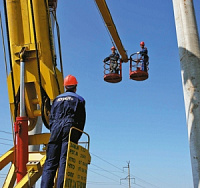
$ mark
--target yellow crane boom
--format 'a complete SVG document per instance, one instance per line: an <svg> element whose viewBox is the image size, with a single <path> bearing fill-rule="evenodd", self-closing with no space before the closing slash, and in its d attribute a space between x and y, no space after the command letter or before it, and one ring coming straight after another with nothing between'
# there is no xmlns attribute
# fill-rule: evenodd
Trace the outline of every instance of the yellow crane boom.
<svg viewBox="0 0 200 188"><path fill-rule="evenodd" d="M120 54L123 61L123 62L127 62L128 60L128 56L126 52L126 51L123 46L120 38L117 31L116 27L114 23L111 15L105 0L95 0L96 3L103 18L107 28L108 28L109 31L116 46Z"/></svg>
<svg viewBox="0 0 200 188"><path fill-rule="evenodd" d="M46 107L44 98L52 100L60 93L64 92L63 83L63 77L62 72L59 71L56 66L53 40L52 27L50 21L49 11L48 6L48 1L44 1L34 0L36 1L20 0L10 1L6 0L6 4L8 29L10 44L10 49L12 65L12 71L13 75L9 74L7 82L8 84L9 97L10 105L12 116L15 122L16 115L15 112L17 107L14 103L14 98L18 101L19 92L20 84L20 59L19 55L21 51L24 47L25 51L25 94L26 112L30 122L34 124L38 116L43 116L42 109L44 112ZM13 91L12 83L14 85L15 97ZM39 103L40 109L37 108ZM52 5L52 0L50 1Z"/></svg>

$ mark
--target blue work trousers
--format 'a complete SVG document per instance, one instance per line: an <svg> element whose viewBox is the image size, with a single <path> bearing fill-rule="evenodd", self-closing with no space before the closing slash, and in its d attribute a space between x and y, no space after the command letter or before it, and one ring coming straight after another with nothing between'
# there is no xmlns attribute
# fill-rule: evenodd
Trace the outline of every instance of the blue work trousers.
<svg viewBox="0 0 200 188"><path fill-rule="evenodd" d="M142 64L141 68L143 69L141 70L147 72L147 62L143 61Z"/></svg>
<svg viewBox="0 0 200 188"><path fill-rule="evenodd" d="M118 65L117 61L110 61L110 73L118 73Z"/></svg>
<svg viewBox="0 0 200 188"><path fill-rule="evenodd" d="M65 126L61 127L56 127L51 130L51 134L49 142L47 148L46 156L47 156L44 166L43 171L41 184L41 188L52 188L54 184L54 179L58 166L59 166L58 176L57 181L57 188L63 188L64 177L66 162L68 143L69 131L71 126Z"/></svg>

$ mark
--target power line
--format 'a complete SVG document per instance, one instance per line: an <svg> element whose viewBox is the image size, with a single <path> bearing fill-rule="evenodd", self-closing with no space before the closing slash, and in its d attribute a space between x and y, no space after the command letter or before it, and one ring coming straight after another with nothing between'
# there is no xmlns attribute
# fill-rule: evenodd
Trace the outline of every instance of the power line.
<svg viewBox="0 0 200 188"><path fill-rule="evenodd" d="M138 180L142 182L150 185L156 188L160 188L158 187L157 186L146 181L134 175L133 174L134 177L138 179Z"/></svg>
<svg viewBox="0 0 200 188"><path fill-rule="evenodd" d="M110 178L101 174L95 172L91 170L90 171L96 174L106 178L115 182L119 182L111 178ZM125 185L121 185L122 186L126 187ZM120 185L120 184L119 185Z"/></svg>
<svg viewBox="0 0 200 188"><path fill-rule="evenodd" d="M113 173L108 170L107 170L99 166L94 164L92 162L91 165L92 165L96 167L99 169L103 170L103 171L108 172L109 174L116 176L117 178L122 178L114 173ZM95 172L89 168L89 171L91 171L91 172L95 173L101 176L106 177L107 179L111 179L111 180L118 182L117 180L114 180L114 179L108 178L107 176L104 176L104 175ZM100 184L101 182L99 182ZM121 170L121 169L120 169ZM103 182L102 182L103 183ZM101 185L102 185L102 184ZM119 185L119 184L118 184Z"/></svg>
<svg viewBox="0 0 200 188"><path fill-rule="evenodd" d="M120 185L118 183L106 182L97 182L87 181L87 184L91 184L100 185Z"/></svg>
<svg viewBox="0 0 200 188"><path fill-rule="evenodd" d="M119 178L121 178L121 177L111 172L100 167L91 163L91 165L95 166L100 169L109 173Z"/></svg>
<svg viewBox="0 0 200 188"><path fill-rule="evenodd" d="M100 169L97 167L98 168L94 168L90 167L91 170L100 171L106 171L104 169ZM120 172L116 170L110 170L110 172L115 173L123 173L125 172ZM93 163L90 164L93 165Z"/></svg>
<svg viewBox="0 0 200 188"><path fill-rule="evenodd" d="M145 173L146 175L150 176L163 184L164 184L169 187L171 186L169 183L164 181L160 180L161 179L153 175L146 172ZM135 167L136 167L136 166L135 165ZM138 167L137 166L137 168L138 168ZM143 172L143 174L144 174L144 173Z"/></svg>
<svg viewBox="0 0 200 188"><path fill-rule="evenodd" d="M4 131L1 131L0 129L0 132L8 134L12 134L12 133Z"/></svg>
<svg viewBox="0 0 200 188"><path fill-rule="evenodd" d="M13 141L13 140L2 138L0 138L0 140Z"/></svg>
<svg viewBox="0 0 200 188"><path fill-rule="evenodd" d="M12 146L14 145L4 143L0 143L0 144L4 145L8 145Z"/></svg>
<svg viewBox="0 0 200 188"><path fill-rule="evenodd" d="M116 166L102 158L90 152L90 154L96 157L106 163L116 168L117 169L118 169L122 172L124 173L124 171L120 168ZM155 185L144 180L143 179L131 174L129 175L133 176L136 180L136 178L140 181L147 184L152 186L156 188L160 188L159 187ZM142 186L140 185L136 184L139 186Z"/></svg>
<svg viewBox="0 0 200 188"><path fill-rule="evenodd" d="M101 167L92 163L90 164L92 165L103 171L108 172L110 174L115 176L120 179L122 177L118 175L117 174L113 173L112 172ZM116 166L99 157L95 155L95 156L99 158L103 161L109 164L110 165L111 165L120 170L120 174L122 171L122 170ZM89 168L89 172L90 171L99 175L105 177L114 181L119 182L117 181L112 179L107 177L107 176L102 175L102 174L97 173L93 171ZM121 181L120 184L121 186Z"/></svg>
<svg viewBox="0 0 200 188"><path fill-rule="evenodd" d="M133 184L140 187L145 188L145 187L135 183L131 183Z"/></svg>
<svg viewBox="0 0 200 188"><path fill-rule="evenodd" d="M124 171L120 168L114 165L107 161L96 155L90 152L90 154L91 154L103 161L108 164L118 169L123 172Z"/></svg>

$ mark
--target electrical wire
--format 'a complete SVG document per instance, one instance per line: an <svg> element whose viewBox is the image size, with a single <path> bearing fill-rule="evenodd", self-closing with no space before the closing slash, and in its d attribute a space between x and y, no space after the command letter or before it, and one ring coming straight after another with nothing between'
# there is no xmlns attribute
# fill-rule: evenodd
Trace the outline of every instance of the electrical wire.
<svg viewBox="0 0 200 188"><path fill-rule="evenodd" d="M115 176L120 179L122 177L118 175L117 175L114 173L99 166L92 163L90 164L98 168L98 169L102 169L101 170L106 172L110 174ZM123 170L107 161L96 155L91 153L90 151L90 153L104 162L118 169L119 171L120 169L120 173L124 173ZM120 182L118 181L113 179L99 173L95 172L89 168L88 170L94 173L103 177L107 177L106 178L116 182ZM126 185L124 184L122 185L120 186L122 186ZM101 183L103 182L99 182L99 184ZM118 185L120 185L119 183Z"/></svg>
<svg viewBox="0 0 200 188"><path fill-rule="evenodd" d="M91 154L103 161L108 164L118 169L123 172L124 172L122 169L114 165L100 157L90 152L90 154Z"/></svg>
<svg viewBox="0 0 200 188"><path fill-rule="evenodd" d="M105 170L97 168L91 168L90 166L90 169L98 171L105 171ZM109 172L116 173L123 173L125 172L121 172L114 170L113 170ZM92 165L94 164L92 163L91 163Z"/></svg>
<svg viewBox="0 0 200 188"><path fill-rule="evenodd" d="M87 184L91 184L100 185L120 185L116 183L115 184L111 182L96 182L88 181Z"/></svg>
<svg viewBox="0 0 200 188"><path fill-rule="evenodd" d="M121 177L113 173L112 172L105 169L103 169L103 168L93 164L93 163L90 164L100 169L113 175L119 178L121 178Z"/></svg>
<svg viewBox="0 0 200 188"><path fill-rule="evenodd" d="M0 140L10 141L14 141L10 139L0 138ZM1 133L9 134L13 134L12 133L4 131L2 131L0 130ZM0 143L1 145L5 145L14 146L12 144L2 143Z"/></svg>
<svg viewBox="0 0 200 188"><path fill-rule="evenodd" d="M145 188L145 187L135 183L130 183L132 184L140 187Z"/></svg>
<svg viewBox="0 0 200 188"><path fill-rule="evenodd" d="M11 141L13 142L13 140L2 138L0 138L0 140Z"/></svg>
<svg viewBox="0 0 200 188"><path fill-rule="evenodd" d="M107 179L111 180L115 182L119 182L113 179L98 173L91 170L88 170L96 174L106 178ZM127 187L126 186L121 184L121 186ZM120 184L119 183L119 185L120 185Z"/></svg>
<svg viewBox="0 0 200 188"><path fill-rule="evenodd" d="M1 131L0 129L0 132L7 134L12 134L12 133L4 131Z"/></svg>
<svg viewBox="0 0 200 188"><path fill-rule="evenodd" d="M14 145L4 143L0 143L2 145L7 145L12 146Z"/></svg>
<svg viewBox="0 0 200 188"><path fill-rule="evenodd" d="M159 187L155 185L144 180L134 175L130 175L132 176L136 178L138 178L136 179L142 182L152 186L156 188L160 188Z"/></svg>
<svg viewBox="0 0 200 188"><path fill-rule="evenodd" d="M90 152L90 154L96 157L106 163L116 168L117 170L118 168L121 172L125 173L122 169L116 166L102 158ZM130 173L131 176L140 181L151 186L156 187L154 188L159 188L159 187L155 185L144 180L143 179L131 174ZM99 166L92 164L94 163L91 163L92 165L97 167ZM141 186L142 187L141 185L137 184L137 186ZM91 171L90 168L89 170Z"/></svg>
<svg viewBox="0 0 200 188"><path fill-rule="evenodd" d="M106 172L119 178L120 180L121 176L117 175L114 173L99 166L92 163L90 164L98 168L99 169L100 169ZM92 154L93 155L105 162L114 167L120 170L120 172L124 173L123 172L121 169L114 165L103 159L96 155ZM106 177L108 179L110 179L114 181L119 182L117 181L112 179L107 177L107 176L105 176L99 173L95 172L89 168L89 172L90 171L99 175L103 177ZM123 183L123 186L121 182L121 184L123 187L124 185ZM120 185L119 183L118 185Z"/></svg>

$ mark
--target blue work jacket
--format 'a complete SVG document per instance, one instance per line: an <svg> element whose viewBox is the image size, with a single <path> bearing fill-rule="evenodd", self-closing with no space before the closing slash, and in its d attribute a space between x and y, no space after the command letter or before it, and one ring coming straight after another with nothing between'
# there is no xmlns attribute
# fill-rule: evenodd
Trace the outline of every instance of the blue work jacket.
<svg viewBox="0 0 200 188"><path fill-rule="evenodd" d="M148 51L146 47L142 48L142 50L140 52L141 55L144 59L145 64L147 61L148 63L149 58L148 55Z"/></svg>
<svg viewBox="0 0 200 188"><path fill-rule="evenodd" d="M73 92L66 92L56 97L53 102L51 109L49 124L50 126L50 130L54 128L61 128L64 126L73 126L79 129L83 130L84 128L86 116L85 107L85 101L82 97L77 94Z"/></svg>
<svg viewBox="0 0 200 188"><path fill-rule="evenodd" d="M118 61L119 57L119 54L115 52L115 53L110 54L110 56L106 57L104 60L104 62L110 61L109 60L113 62L114 61Z"/></svg>

